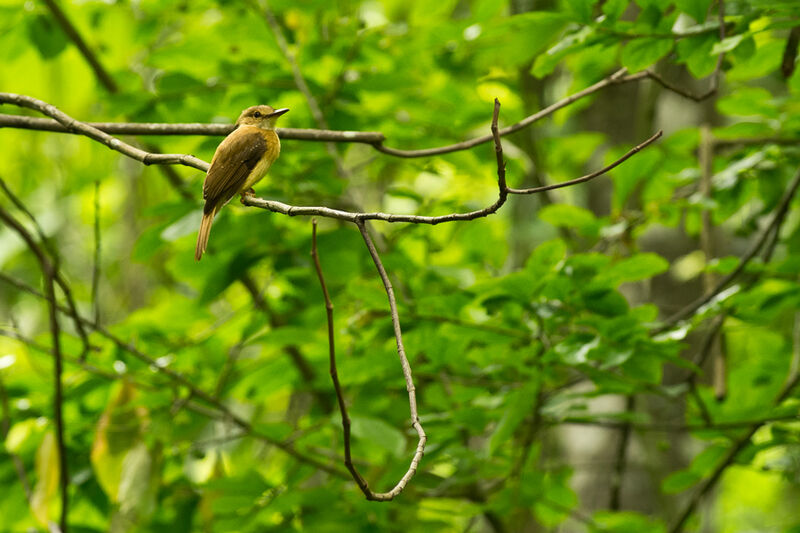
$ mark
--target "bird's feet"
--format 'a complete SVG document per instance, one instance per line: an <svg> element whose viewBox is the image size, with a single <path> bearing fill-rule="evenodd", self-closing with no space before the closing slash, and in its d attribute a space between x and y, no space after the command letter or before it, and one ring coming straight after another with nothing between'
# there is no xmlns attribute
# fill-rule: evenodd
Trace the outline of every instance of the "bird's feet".
<svg viewBox="0 0 800 533"><path fill-rule="evenodd" d="M255 190L252 187L244 191L242 191L240 201L244 204L246 199L248 198L252 198L256 196Z"/></svg>

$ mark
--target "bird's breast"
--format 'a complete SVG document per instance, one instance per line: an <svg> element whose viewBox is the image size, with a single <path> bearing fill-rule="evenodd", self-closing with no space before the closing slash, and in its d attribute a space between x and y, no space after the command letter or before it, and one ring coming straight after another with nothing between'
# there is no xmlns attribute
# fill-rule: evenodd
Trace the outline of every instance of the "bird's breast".
<svg viewBox="0 0 800 533"><path fill-rule="evenodd" d="M264 155L252 169L240 191L244 191L250 188L264 177L273 163L278 157L280 153L280 141L278 136L275 131L269 130L261 130L261 133L264 137L266 141L266 151Z"/></svg>

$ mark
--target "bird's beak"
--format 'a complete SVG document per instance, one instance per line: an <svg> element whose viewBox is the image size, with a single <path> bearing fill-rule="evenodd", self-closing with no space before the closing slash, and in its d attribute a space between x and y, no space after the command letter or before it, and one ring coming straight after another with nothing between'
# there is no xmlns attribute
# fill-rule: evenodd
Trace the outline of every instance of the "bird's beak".
<svg viewBox="0 0 800 533"><path fill-rule="evenodd" d="M270 114L266 116L269 118L275 118L280 116L284 114L290 110L287 108L282 108L274 111Z"/></svg>

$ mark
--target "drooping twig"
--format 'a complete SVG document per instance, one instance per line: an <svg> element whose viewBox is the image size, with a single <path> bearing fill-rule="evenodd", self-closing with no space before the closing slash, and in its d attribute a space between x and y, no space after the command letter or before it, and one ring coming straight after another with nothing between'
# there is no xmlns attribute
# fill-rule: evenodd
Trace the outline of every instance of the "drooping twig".
<svg viewBox="0 0 800 533"><path fill-rule="evenodd" d="M724 53L720 53L717 57L715 67L711 75L712 79L710 85L707 90L699 94L686 90L668 81L657 73L650 69L645 71L650 79L667 89L686 98L696 102L700 102L716 94L719 88L724 58ZM725 7L724 0L718 0L718 25L719 41L723 42L726 36L726 29L724 20L725 14Z"/></svg>
<svg viewBox="0 0 800 533"><path fill-rule="evenodd" d="M311 254L323 295L326 310L329 351L329 370L336 395L340 412L343 432L344 464L359 487L369 500L372 493L366 481L360 474L353 463L351 453L351 421L347 409L338 375L335 352L334 308L327 287L322 270L317 247L317 223L315 218L312 222L312 245Z"/></svg>
<svg viewBox="0 0 800 533"><path fill-rule="evenodd" d="M61 504L59 526L61 533L67 533L68 527L69 496L68 492L69 482L66 449L64 433L63 410L62 357L60 339L60 328L55 293L55 283L56 269L46 253L24 226L0 205L0 219L20 236L38 260L44 279L45 293L48 303L48 311L50 331L52 337L54 360L53 371L54 384L53 413L58 454L60 498Z"/></svg>
<svg viewBox="0 0 800 533"><path fill-rule="evenodd" d="M384 493L372 493L368 495L368 499L379 501L386 501L391 500L401 492L415 473L422 458L427 438L420 421L417 409L415 387L413 382L411 368L405 353L396 302L392 286L381 260L369 234L364 221L360 221L356 223L382 281L389 303L392 323L396 340L398 356L400 360L408 394L411 425L416 430L418 437L418 444L410 465L407 471L393 489Z"/></svg>

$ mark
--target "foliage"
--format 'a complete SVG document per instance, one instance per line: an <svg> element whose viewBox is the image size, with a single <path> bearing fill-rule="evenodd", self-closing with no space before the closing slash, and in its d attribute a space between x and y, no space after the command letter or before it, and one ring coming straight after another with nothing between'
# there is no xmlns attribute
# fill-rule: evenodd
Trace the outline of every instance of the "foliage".
<svg viewBox="0 0 800 533"><path fill-rule="evenodd" d="M800 212L794 199L774 238L764 233L800 163L800 73L790 44L799 10L792 0L726 1L722 40L716 2L680 0L566 0L542 2L500 1L223 2L215 1L64 2L62 7L113 81L103 83L45 3L0 1L0 87L46 100L80 120L131 122L228 122L254 102L290 108L281 127L320 127L267 20L271 9L330 129L383 132L390 147L429 148L488 133L494 97L502 101L501 124L508 125L625 67L632 73L650 71L695 95L707 90L720 63L720 91L698 104L647 78L601 90L504 139L509 186L524 187L570 180L612 161L661 127L664 138L596 181L532 197L515 197L494 217L435 226L375 223L381 254L395 289L428 445L419 473L392 503L367 503L342 466L342 428L328 371L325 307L310 256L310 222L231 204L218 216L204 260L193 261L202 173L176 168L184 189L157 167L145 167L80 136L0 129L0 176L40 223L84 317L96 316L113 338L90 327L91 352L81 364L82 341L68 313L61 315L70 529L77 531L556 531L678 531L686 504L707 495L712 504L686 526L728 531L800 529L797 507L800 455L796 384L800 321ZM40 291L42 274L34 255L8 226L0 227L0 388L4 450L0 460L0 530L42 530L58 516L58 449L54 438L52 356L46 301L8 283L8 275ZM416 445L383 286L354 226L320 219L319 255L335 308L338 370L352 419L354 461L375 491L389 488L403 475ZM377 153L368 145L284 141L281 158L257 189L259 196L293 204L431 215L481 208L496 198L495 162L491 144L435 157L404 160ZM739 275L684 321L659 329L666 319L734 270L745 250L763 236L770 237ZM139 137L146 148L210 159L219 137ZM96 216L100 234L98 299L93 296ZM278 441L330 467L331 472L284 452ZM699 154L711 147L707 194ZM209 403L174 377L179 374L219 403ZM722 354L728 363L724 382L711 376ZM33 227L5 196L0 204ZM707 493L721 475L719 495Z"/></svg>

